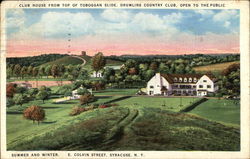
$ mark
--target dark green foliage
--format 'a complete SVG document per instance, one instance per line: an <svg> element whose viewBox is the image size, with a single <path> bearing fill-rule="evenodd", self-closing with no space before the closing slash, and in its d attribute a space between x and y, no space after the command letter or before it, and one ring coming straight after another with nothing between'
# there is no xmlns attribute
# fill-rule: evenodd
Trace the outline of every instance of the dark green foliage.
<svg viewBox="0 0 250 159"><path fill-rule="evenodd" d="M200 98L202 99L196 101L193 103L192 103L181 110L179 111L182 112L188 112L194 109L195 107L208 100L209 99L204 98Z"/></svg>
<svg viewBox="0 0 250 159"><path fill-rule="evenodd" d="M16 64L20 64L22 66L38 66L44 63L45 63L56 60L57 59L61 58L65 56L69 56L68 55L58 54L44 54L39 56L25 57L11 58L7 58L6 61L7 61L7 65L14 64L14 65Z"/></svg>

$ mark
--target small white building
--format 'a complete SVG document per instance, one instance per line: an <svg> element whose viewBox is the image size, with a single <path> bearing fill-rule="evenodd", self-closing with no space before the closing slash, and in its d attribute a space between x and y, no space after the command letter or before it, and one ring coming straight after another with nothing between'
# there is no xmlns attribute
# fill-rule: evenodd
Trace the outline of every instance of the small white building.
<svg viewBox="0 0 250 159"><path fill-rule="evenodd" d="M98 78L102 78L103 76L103 71L93 71L93 74L92 72L91 77Z"/></svg>
<svg viewBox="0 0 250 159"><path fill-rule="evenodd" d="M212 93L217 91L218 90L218 86L216 84L216 79L213 77L209 75L191 74L164 74L156 73L156 75L149 80L147 84L147 94L150 95L181 95L192 96L190 95L197 96L205 96L209 93Z"/></svg>
<svg viewBox="0 0 250 159"><path fill-rule="evenodd" d="M81 95L78 94L77 89L76 89L72 91L72 97L71 95L70 99L79 99ZM90 93L91 95L92 93L92 89L90 88L91 89L87 89ZM80 88L82 88L81 86ZM79 89L79 88L78 87L78 89Z"/></svg>

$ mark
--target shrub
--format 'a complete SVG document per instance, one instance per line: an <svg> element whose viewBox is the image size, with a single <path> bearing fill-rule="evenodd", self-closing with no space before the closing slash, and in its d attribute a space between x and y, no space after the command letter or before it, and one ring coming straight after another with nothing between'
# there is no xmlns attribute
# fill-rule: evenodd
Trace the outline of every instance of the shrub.
<svg viewBox="0 0 250 159"><path fill-rule="evenodd" d="M82 107L76 106L75 105L72 109L72 111L68 114L72 116L78 115L83 112L87 110L86 109Z"/></svg>
<svg viewBox="0 0 250 159"><path fill-rule="evenodd" d="M28 119L29 120L33 120L33 124L35 120L36 121L37 121L39 125L39 122L45 119L45 112L42 108L42 107L34 105L32 106L31 106L25 109L23 113L24 118Z"/></svg>
<svg viewBox="0 0 250 159"><path fill-rule="evenodd" d="M93 110L95 108L94 105L90 105L92 106L85 107L85 109L86 111L91 110Z"/></svg>
<svg viewBox="0 0 250 159"><path fill-rule="evenodd" d="M89 94L83 94L85 95L81 95L80 98L80 104L82 105L87 104L93 101L95 100L93 99L95 99L93 95Z"/></svg>

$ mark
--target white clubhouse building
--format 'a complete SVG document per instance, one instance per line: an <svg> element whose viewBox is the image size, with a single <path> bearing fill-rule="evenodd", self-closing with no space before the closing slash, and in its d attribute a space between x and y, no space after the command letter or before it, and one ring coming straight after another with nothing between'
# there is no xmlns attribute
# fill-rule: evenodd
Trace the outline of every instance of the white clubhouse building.
<svg viewBox="0 0 250 159"><path fill-rule="evenodd" d="M213 77L209 75L191 74L164 74L156 73L155 76L150 79L147 84L147 94L150 95L177 95L198 96L205 96L209 93L212 93L217 91L218 90L218 86L216 84L216 79Z"/></svg>

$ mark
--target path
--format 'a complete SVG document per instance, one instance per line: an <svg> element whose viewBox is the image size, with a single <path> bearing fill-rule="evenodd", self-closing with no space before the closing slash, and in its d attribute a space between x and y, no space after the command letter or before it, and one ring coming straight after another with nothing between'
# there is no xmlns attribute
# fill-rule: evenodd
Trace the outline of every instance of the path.
<svg viewBox="0 0 250 159"><path fill-rule="evenodd" d="M129 110L128 115L123 118L125 119L122 119L122 120L118 122L118 124L111 129L110 130L105 137L104 143L107 145L109 145L109 144L117 142L123 137L125 128L132 123L139 114L139 113L138 109L127 109Z"/></svg>
<svg viewBox="0 0 250 159"><path fill-rule="evenodd" d="M86 64L86 60L83 58L79 56L70 56L73 57L77 58L83 61L84 62L80 65L83 66Z"/></svg>

